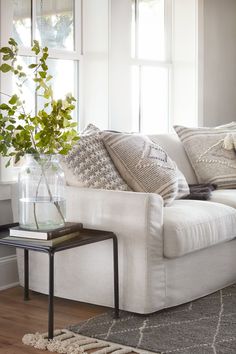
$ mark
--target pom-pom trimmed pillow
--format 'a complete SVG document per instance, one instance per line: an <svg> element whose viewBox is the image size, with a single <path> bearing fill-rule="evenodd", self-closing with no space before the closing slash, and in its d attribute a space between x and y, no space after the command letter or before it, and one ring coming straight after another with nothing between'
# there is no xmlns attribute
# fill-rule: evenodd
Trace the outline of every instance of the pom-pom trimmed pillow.
<svg viewBox="0 0 236 354"><path fill-rule="evenodd" d="M120 175L113 163L103 143L100 130L91 124L89 124L87 128L80 134L80 139L77 143L63 160L62 163L65 174L67 184L72 186L96 188L97 189L118 190L125 191L130 189Z"/></svg>
<svg viewBox="0 0 236 354"><path fill-rule="evenodd" d="M189 128L181 126L176 126L174 127L184 146L186 152L194 169L199 183L214 183L220 188L236 188L236 123L232 121L232 123L222 126L214 128Z"/></svg>
<svg viewBox="0 0 236 354"><path fill-rule="evenodd" d="M139 192L143 192L158 193L163 197L165 205L170 204L176 197L180 197L189 194L189 189L187 183L184 177L178 169L175 163L171 160L167 154L159 145L154 143L146 136L134 134L103 132L102 135L103 141L114 163L122 177L133 190Z"/></svg>

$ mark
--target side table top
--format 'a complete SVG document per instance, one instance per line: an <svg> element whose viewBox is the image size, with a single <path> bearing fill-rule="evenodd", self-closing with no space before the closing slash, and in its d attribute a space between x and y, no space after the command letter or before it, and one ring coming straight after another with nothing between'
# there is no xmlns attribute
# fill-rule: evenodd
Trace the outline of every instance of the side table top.
<svg viewBox="0 0 236 354"><path fill-rule="evenodd" d="M3 239L9 236L9 228L18 224L8 224L6 225L0 225L0 245L12 246L13 247L44 252L48 252L49 250L55 252L62 251L68 249L85 245L92 243L99 242L104 240L116 238L115 234L113 232L93 229L88 229L84 228L79 231L79 236L72 239L66 240L54 245L47 245L43 244L37 243L36 239L32 240L34 241L22 239L17 240L14 238L13 240L7 239Z"/></svg>

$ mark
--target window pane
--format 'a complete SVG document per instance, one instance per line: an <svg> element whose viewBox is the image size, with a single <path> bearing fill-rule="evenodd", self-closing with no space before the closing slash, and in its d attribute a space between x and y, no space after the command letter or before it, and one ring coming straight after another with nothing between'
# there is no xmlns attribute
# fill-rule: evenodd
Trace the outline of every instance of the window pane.
<svg viewBox="0 0 236 354"><path fill-rule="evenodd" d="M141 86L141 132L146 134L149 133L162 133L168 131L168 68L146 67L142 67L141 74L141 80L140 78Z"/></svg>
<svg viewBox="0 0 236 354"><path fill-rule="evenodd" d="M31 0L14 0L13 5L13 36L19 45L30 47L31 43Z"/></svg>
<svg viewBox="0 0 236 354"><path fill-rule="evenodd" d="M53 90L54 98L57 99L64 99L66 94L71 93L74 97L76 94L75 90L77 82L77 68L76 61L70 60L52 59L48 59L47 63L48 65L48 72L54 77L51 81ZM38 108L42 108L44 101L42 98L38 97ZM74 110L74 116L76 113Z"/></svg>
<svg viewBox="0 0 236 354"><path fill-rule="evenodd" d="M37 38L43 46L47 46L50 48L73 50L74 48L74 0L37 0L37 11L36 34Z"/></svg>
<svg viewBox="0 0 236 354"><path fill-rule="evenodd" d="M164 0L139 0L138 17L138 56L140 59L161 60L165 60L165 28L164 23L165 15L164 4Z"/></svg>

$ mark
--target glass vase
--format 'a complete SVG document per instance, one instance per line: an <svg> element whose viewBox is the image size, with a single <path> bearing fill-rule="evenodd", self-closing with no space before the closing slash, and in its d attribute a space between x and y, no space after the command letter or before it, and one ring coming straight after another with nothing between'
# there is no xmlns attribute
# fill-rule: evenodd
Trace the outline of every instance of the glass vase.
<svg viewBox="0 0 236 354"><path fill-rule="evenodd" d="M42 155L26 154L24 164L21 169L19 175L19 223L21 228L33 230L45 230L58 228L63 226L65 222L66 211L65 188L65 180L64 173L60 165L59 155L54 155L40 154Z"/></svg>

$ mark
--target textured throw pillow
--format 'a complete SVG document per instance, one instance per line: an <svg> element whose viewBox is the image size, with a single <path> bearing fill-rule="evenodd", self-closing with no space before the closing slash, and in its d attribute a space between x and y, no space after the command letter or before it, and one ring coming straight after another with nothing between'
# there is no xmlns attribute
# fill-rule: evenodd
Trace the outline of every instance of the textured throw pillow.
<svg viewBox="0 0 236 354"><path fill-rule="evenodd" d="M236 123L233 122L226 125L214 128L188 128L180 126L176 126L174 127L183 144L197 177L199 183L214 183L220 188L236 188Z"/></svg>
<svg viewBox="0 0 236 354"><path fill-rule="evenodd" d="M80 187L87 187L99 189L116 190L131 190L120 176L109 155L103 143L100 130L91 124L81 133L81 134L78 142L63 160L62 163L65 173L67 184Z"/></svg>
<svg viewBox="0 0 236 354"><path fill-rule="evenodd" d="M188 185L184 177L178 169L176 165L159 145L154 143L147 137L142 135L117 133L107 132L103 132L102 137L105 145L115 165L123 178L134 191L143 192L158 193L163 197L165 205L171 203L178 195L179 187L180 189L180 193L179 197L189 193Z"/></svg>

